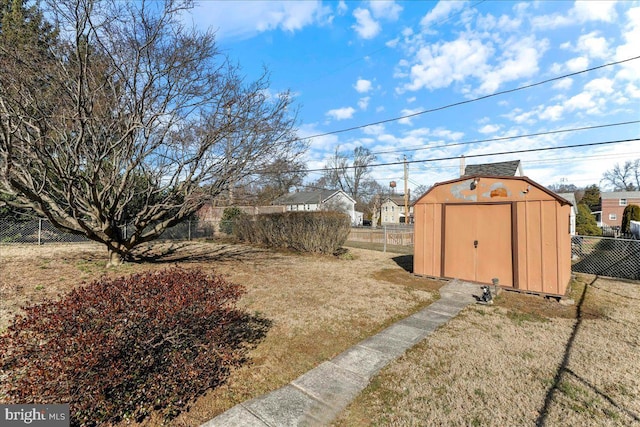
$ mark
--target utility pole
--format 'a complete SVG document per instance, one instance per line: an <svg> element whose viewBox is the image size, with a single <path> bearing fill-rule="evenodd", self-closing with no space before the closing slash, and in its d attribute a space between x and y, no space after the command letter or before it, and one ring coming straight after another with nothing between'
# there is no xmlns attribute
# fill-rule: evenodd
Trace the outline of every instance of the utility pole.
<svg viewBox="0 0 640 427"><path fill-rule="evenodd" d="M408 195L408 165L406 155L404 155L404 203L405 221L405 225L409 224L409 211L408 202L409 204Z"/></svg>

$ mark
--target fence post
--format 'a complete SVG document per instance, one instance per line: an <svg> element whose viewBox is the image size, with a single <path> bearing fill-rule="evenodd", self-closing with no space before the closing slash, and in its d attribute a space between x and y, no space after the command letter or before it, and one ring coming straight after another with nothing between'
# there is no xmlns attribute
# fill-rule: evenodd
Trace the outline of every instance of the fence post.
<svg viewBox="0 0 640 427"><path fill-rule="evenodd" d="M41 240L42 224L42 220L43 219L39 218L38 223L38 245L42 245Z"/></svg>
<svg viewBox="0 0 640 427"><path fill-rule="evenodd" d="M188 220L188 241L191 241L191 220Z"/></svg>
<svg viewBox="0 0 640 427"><path fill-rule="evenodd" d="M127 225L125 222L124 227L124 239L127 239L128 236L127 235L128 230L127 229Z"/></svg>
<svg viewBox="0 0 640 427"><path fill-rule="evenodd" d="M385 225L383 226L384 230L384 237L383 248L383 252L386 252L387 240L387 226Z"/></svg>

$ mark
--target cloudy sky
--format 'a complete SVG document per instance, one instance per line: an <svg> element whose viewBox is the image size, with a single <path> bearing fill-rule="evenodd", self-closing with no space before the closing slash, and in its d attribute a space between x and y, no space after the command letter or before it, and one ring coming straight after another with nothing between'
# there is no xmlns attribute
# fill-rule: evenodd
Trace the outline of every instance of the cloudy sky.
<svg viewBox="0 0 640 427"><path fill-rule="evenodd" d="M457 178L462 154L470 164L521 159L525 175L544 185L564 182L582 186L599 182L604 171L623 161L640 158L640 141L622 142L566 149L513 153L517 151L634 139L640 137L640 123L618 124L640 120L640 59L607 65L640 56L640 1L373 1L201 1L193 12L193 20L200 28L215 28L219 47L234 61L239 63L249 78L258 76L264 64L270 71L272 91L292 90L299 106L300 136L312 137L306 158L308 169L322 168L335 149L347 153L362 145L377 154L377 163L384 164L409 160L409 188ZM402 188L403 165L373 167L372 176L385 186L395 179ZM517 138L508 138L560 130L572 131ZM316 180L322 172L313 172L308 179ZM607 126L594 129L572 130L597 126Z"/></svg>

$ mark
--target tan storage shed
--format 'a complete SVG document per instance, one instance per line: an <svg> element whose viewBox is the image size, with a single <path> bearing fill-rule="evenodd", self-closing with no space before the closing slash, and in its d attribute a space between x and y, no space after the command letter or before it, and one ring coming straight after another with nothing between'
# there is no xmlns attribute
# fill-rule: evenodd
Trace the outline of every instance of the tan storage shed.
<svg viewBox="0 0 640 427"><path fill-rule="evenodd" d="M494 278L498 278L500 286L522 291L561 296L565 295L571 274L570 202L526 177L465 176L455 180L436 184L414 203L414 274L461 279L475 282L491 284Z"/></svg>

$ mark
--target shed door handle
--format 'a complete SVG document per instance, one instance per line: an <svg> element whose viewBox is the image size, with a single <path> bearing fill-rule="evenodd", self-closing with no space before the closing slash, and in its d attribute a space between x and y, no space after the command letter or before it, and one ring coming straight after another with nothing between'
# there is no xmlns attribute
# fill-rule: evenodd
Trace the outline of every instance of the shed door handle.
<svg viewBox="0 0 640 427"><path fill-rule="evenodd" d="M478 246L478 240L474 240L474 248L477 248Z"/></svg>

